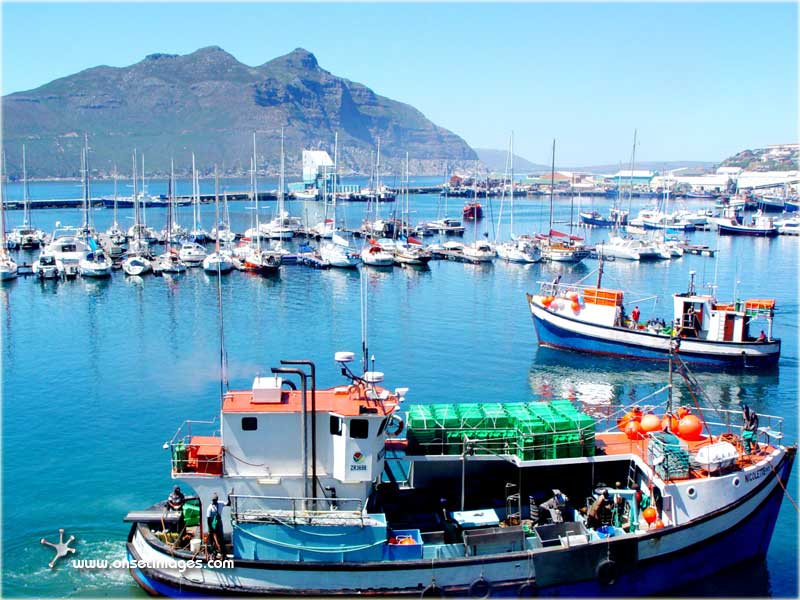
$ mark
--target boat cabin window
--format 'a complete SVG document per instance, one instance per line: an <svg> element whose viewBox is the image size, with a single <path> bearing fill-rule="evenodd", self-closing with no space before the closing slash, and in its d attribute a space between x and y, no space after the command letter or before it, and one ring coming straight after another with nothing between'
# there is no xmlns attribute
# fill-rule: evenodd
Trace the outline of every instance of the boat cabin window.
<svg viewBox="0 0 800 600"><path fill-rule="evenodd" d="M242 431L253 431L257 430L258 422L256 417L242 417Z"/></svg>
<svg viewBox="0 0 800 600"><path fill-rule="evenodd" d="M369 421L366 419L352 419L350 422L350 437L356 439L364 439L368 438L369 426Z"/></svg>
<svg viewBox="0 0 800 600"><path fill-rule="evenodd" d="M330 431L331 435L341 436L342 432L342 418L334 415L330 415Z"/></svg>

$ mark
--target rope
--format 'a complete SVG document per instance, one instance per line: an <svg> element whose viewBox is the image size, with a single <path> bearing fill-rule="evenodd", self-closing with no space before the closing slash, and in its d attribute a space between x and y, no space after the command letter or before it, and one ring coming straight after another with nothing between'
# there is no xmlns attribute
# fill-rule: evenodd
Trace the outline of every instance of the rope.
<svg viewBox="0 0 800 600"><path fill-rule="evenodd" d="M364 550L387 543L385 540L379 540L373 543L359 546L345 546L337 548L328 548L324 549L316 547L301 546L269 539L261 536L242 528L238 525L234 524L234 528L238 529L245 535L266 543L280 547L287 548L294 550L302 550L325 553L354 552Z"/></svg>

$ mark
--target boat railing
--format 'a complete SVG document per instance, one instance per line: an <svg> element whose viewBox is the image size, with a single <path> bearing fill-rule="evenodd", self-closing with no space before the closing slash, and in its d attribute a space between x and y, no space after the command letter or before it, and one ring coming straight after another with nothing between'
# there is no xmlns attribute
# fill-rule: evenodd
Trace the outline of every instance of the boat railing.
<svg viewBox="0 0 800 600"><path fill-rule="evenodd" d="M721 409L715 409L719 419L718 421L705 420L708 429L712 435L720 435L724 433L740 432L743 425L744 418L741 410ZM761 413L756 413L758 417L758 431L766 436L768 444L770 439L780 440L783 436L782 428L784 419L783 417Z"/></svg>
<svg viewBox="0 0 800 600"><path fill-rule="evenodd" d="M364 527L368 518L365 514L363 500L358 498L348 498L326 497L322 498L278 496L242 495L231 495L231 515L235 523L300 523L323 522L327 524L358 524Z"/></svg>
<svg viewBox="0 0 800 600"><path fill-rule="evenodd" d="M219 424L216 418L210 421L196 420L185 420L175 433L170 441L165 444L165 448L169 448L171 457L171 466L173 475L190 473L199 474L218 475L222 474L223 464L223 452Z"/></svg>
<svg viewBox="0 0 800 600"><path fill-rule="evenodd" d="M588 290L597 290L596 286L592 285L586 285L571 283L572 284L550 281L538 281L540 288L540 295L545 296L565 296L571 292L579 293Z"/></svg>

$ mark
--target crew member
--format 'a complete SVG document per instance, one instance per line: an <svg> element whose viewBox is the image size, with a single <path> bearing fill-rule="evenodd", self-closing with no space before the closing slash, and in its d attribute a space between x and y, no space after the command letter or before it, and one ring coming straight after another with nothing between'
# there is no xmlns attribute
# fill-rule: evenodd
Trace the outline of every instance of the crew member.
<svg viewBox="0 0 800 600"><path fill-rule="evenodd" d="M591 505L587 512L586 526L590 528L595 528L600 527L607 518L607 508L609 500L609 493L606 488Z"/></svg>
<svg viewBox="0 0 800 600"><path fill-rule="evenodd" d="M553 497L549 500L539 505L540 512L546 510L550 513L551 521L554 523L563 522L563 518L562 511L566 506L568 499L559 489L552 489Z"/></svg>
<svg viewBox="0 0 800 600"><path fill-rule="evenodd" d="M184 495L181 491L179 486L176 485L173 490L170 494L167 500L167 505L168 509L173 510L181 510L186 500Z"/></svg>
<svg viewBox="0 0 800 600"><path fill-rule="evenodd" d="M767 337L764 331L762 329L758 338L757 337L757 342L762 343L766 342L767 341Z"/></svg>
<svg viewBox="0 0 800 600"><path fill-rule="evenodd" d="M759 422L756 412L752 410L745 404L743 407L743 417L742 434L743 448L746 454L750 455L753 450L758 450L757 437Z"/></svg>
<svg viewBox="0 0 800 600"><path fill-rule="evenodd" d="M224 558L224 545L222 517L223 507L230 504L230 500L224 502L220 502L217 493L212 493L211 502L207 510L207 522L210 540L214 549L219 556Z"/></svg>
<svg viewBox="0 0 800 600"><path fill-rule="evenodd" d="M621 527L627 531L630 527L629 516L629 503L619 494L615 494L611 510L611 519L613 527Z"/></svg>
<svg viewBox="0 0 800 600"><path fill-rule="evenodd" d="M634 325L634 328L638 326L639 321L640 317L640 311L638 306L635 306L631 314L632 321Z"/></svg>

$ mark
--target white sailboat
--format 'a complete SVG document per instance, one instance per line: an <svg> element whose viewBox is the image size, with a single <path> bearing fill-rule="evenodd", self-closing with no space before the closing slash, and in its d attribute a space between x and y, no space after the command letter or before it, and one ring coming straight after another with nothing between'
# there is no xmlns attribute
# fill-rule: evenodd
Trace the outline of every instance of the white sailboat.
<svg viewBox="0 0 800 600"><path fill-rule="evenodd" d="M99 244L93 225L91 204L90 175L88 144L87 139L83 152L83 164L84 168L83 183L83 201L84 219L82 231L84 241L91 250L78 262L78 268L82 277L93 278L111 277L112 261Z"/></svg>
<svg viewBox="0 0 800 600"><path fill-rule="evenodd" d="M230 218L227 199L227 190L223 190L223 201L221 218L218 218L216 226L211 230L210 235L211 239L215 241L219 241L227 244L235 242L236 238L236 233L230 228Z"/></svg>
<svg viewBox="0 0 800 600"><path fill-rule="evenodd" d="M45 245L47 236L43 231L32 226L29 191L27 178L26 157L26 151L24 143L22 149L23 192L23 224L13 228L8 237L7 245L24 249L34 249Z"/></svg>
<svg viewBox="0 0 800 600"><path fill-rule="evenodd" d="M5 221L5 194L6 190L5 181L5 155L3 152L2 161L2 173L0 173L0 236L2 236L0 240L0 281L5 281L13 279L17 277L18 267L14 260L11 257L8 251Z"/></svg>
<svg viewBox="0 0 800 600"><path fill-rule="evenodd" d="M146 231L146 227L141 221L141 216L139 203L140 199L137 193L136 178L137 165L135 149L133 155L133 193L134 215L134 224L129 231L129 235L130 239L128 253L122 265L123 270L126 275L135 276L139 276L145 274L151 270L152 266L149 256L149 245L145 238Z"/></svg>
<svg viewBox="0 0 800 600"><path fill-rule="evenodd" d="M241 252L244 270L267 276L279 273L282 262L282 254L262 249L261 242L261 233L259 209L258 204L256 135L254 131L253 136L253 155L251 163L252 191L255 207L255 235L246 246L240 246L237 250Z"/></svg>
<svg viewBox="0 0 800 600"><path fill-rule="evenodd" d="M200 219L200 200L199 177L196 170L195 159L194 153L192 153L192 170L193 192L193 223L192 228L189 232L188 236L188 240L197 244L202 244L207 242L209 238L208 232L203 228Z"/></svg>
<svg viewBox="0 0 800 600"><path fill-rule="evenodd" d="M169 194L167 206L167 220L165 228L163 232L164 236L165 251L152 261L152 268L154 275L162 275L166 274L175 275L186 272L186 264L181 260L178 250L172 246L173 239L175 239L176 226L174 218L176 204L175 199L176 189L174 171L174 161L171 160L171 166L169 188Z"/></svg>
<svg viewBox="0 0 800 600"><path fill-rule="evenodd" d="M539 246L530 240L516 238L514 234L514 175L513 162L514 158L513 149L513 131L510 138L510 150L509 148L510 164L510 240L501 244L497 245L496 250L498 257L508 262L525 264L538 262L542 260L542 255Z"/></svg>
<svg viewBox="0 0 800 600"><path fill-rule="evenodd" d="M214 251L204 258L202 264L204 271L211 273L226 273L231 271L234 267L232 253L228 250L222 250L221 243L225 243L220 238L221 236L217 235L215 241L215 246ZM220 223L219 207L218 176L216 165L215 166L215 222Z"/></svg>
<svg viewBox="0 0 800 600"><path fill-rule="evenodd" d="M332 204L332 208L333 218L331 240L330 242L325 241L320 246L320 253L321 259L332 267L343 268L353 268L357 267L360 261L359 255L352 252L349 241L338 234L336 226L336 186L338 163L338 133L335 134L334 158L333 176L332 185L333 189Z"/></svg>
<svg viewBox="0 0 800 600"><path fill-rule="evenodd" d="M475 219L474 232L474 241L464 245L462 250L464 258L469 262L476 263L483 263L492 262L497 255L493 244L488 241L488 232L484 232L483 239L478 239L478 219ZM473 181L473 197L477 199L478 195L477 182L477 171Z"/></svg>

